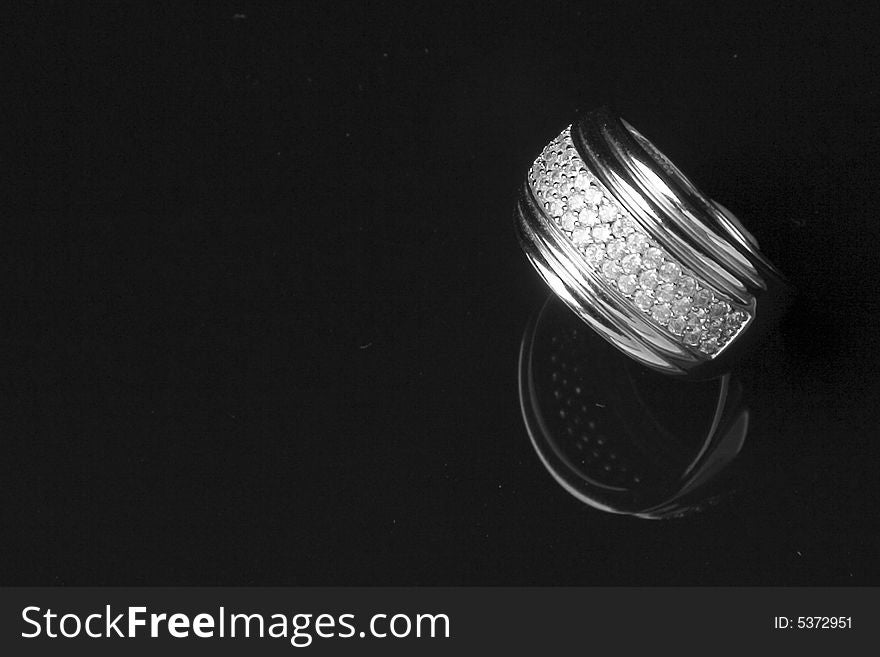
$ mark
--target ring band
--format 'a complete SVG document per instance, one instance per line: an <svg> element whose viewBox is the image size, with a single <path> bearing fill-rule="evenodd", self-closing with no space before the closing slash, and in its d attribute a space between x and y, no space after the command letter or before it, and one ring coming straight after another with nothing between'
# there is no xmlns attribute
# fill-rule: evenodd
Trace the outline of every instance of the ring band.
<svg viewBox="0 0 880 657"><path fill-rule="evenodd" d="M578 316L620 350L649 367L671 374L709 377L727 371L744 347L776 321L787 304L788 290L782 275L761 252L756 240L730 211L707 197L647 139L605 107L587 114L563 131L545 147L531 167L517 205L516 216L520 242L529 259L551 288Z"/></svg>

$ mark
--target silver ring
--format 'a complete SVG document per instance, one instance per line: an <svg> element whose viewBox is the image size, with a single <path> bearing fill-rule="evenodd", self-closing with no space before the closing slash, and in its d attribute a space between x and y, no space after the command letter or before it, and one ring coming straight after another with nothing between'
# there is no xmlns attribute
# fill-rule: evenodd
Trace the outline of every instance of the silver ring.
<svg viewBox="0 0 880 657"><path fill-rule="evenodd" d="M745 348L777 321L790 295L784 277L760 251L757 241L731 212L705 195L644 136L604 107L589 113L563 131L546 146L530 168L516 207L516 223L523 250L548 285L579 317L617 348L645 365L668 374L710 377L727 371Z"/></svg>

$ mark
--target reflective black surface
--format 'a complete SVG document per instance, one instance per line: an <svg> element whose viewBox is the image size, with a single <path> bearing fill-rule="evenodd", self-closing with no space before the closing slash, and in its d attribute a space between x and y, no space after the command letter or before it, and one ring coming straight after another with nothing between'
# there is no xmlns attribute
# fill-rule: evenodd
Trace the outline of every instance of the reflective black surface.
<svg viewBox="0 0 880 657"><path fill-rule="evenodd" d="M712 491L713 485L741 450L749 429L749 411L741 405L741 386L736 375L727 374L712 381L686 382L659 374L633 362L590 329L557 298L552 296L530 323L524 335L519 367L519 390L524 422L539 458L556 481L574 497L599 510L654 519L684 516L718 504L727 491Z"/></svg>
<svg viewBox="0 0 880 657"><path fill-rule="evenodd" d="M10 20L21 30L6 96L11 103L8 191L3 234L4 266L0 392L3 584L878 584L878 315L877 124L875 17L842 10L697 7L583 4L504 15L480 9L372 9L260 4L204 9L202 14L97 7ZM739 215L800 294L786 319L730 381L748 415L748 432L736 458L701 491L719 502L686 517L656 522L595 510L569 494L547 474L524 427L518 392L518 358L523 332L548 293L517 246L509 212L522 176L533 156L578 110L611 103L707 192ZM659 431L672 439L706 418L677 403L674 417L648 418L621 373L609 385L634 437ZM660 382L635 388L650 407L667 393ZM652 454L681 469L684 456Z"/></svg>

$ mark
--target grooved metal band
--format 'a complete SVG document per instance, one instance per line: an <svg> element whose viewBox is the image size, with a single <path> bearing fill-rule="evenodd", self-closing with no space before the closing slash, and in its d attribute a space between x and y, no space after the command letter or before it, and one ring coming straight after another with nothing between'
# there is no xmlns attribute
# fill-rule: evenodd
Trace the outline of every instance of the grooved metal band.
<svg viewBox="0 0 880 657"><path fill-rule="evenodd" d="M683 373L720 358L749 328L757 313L757 296L768 289L767 276L780 276L757 248L757 242L731 213L701 193L662 153L633 128L604 109L593 112L565 130L546 146L530 168L517 210L521 241L533 264L558 295L590 325L620 349L651 367L672 373Z"/></svg>

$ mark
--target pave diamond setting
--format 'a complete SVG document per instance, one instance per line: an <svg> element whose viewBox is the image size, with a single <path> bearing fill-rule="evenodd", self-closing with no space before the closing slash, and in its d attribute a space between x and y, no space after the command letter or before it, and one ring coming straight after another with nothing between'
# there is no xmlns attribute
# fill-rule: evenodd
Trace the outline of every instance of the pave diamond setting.
<svg viewBox="0 0 880 657"><path fill-rule="evenodd" d="M752 318L745 308L735 306L731 300L712 290L654 241L614 199L601 182L589 171L577 152L571 139L569 126L546 147L530 168L529 183L535 198L556 227L565 235L605 283L624 297L650 321L678 342L689 346L706 358L716 357L737 336Z"/></svg>

